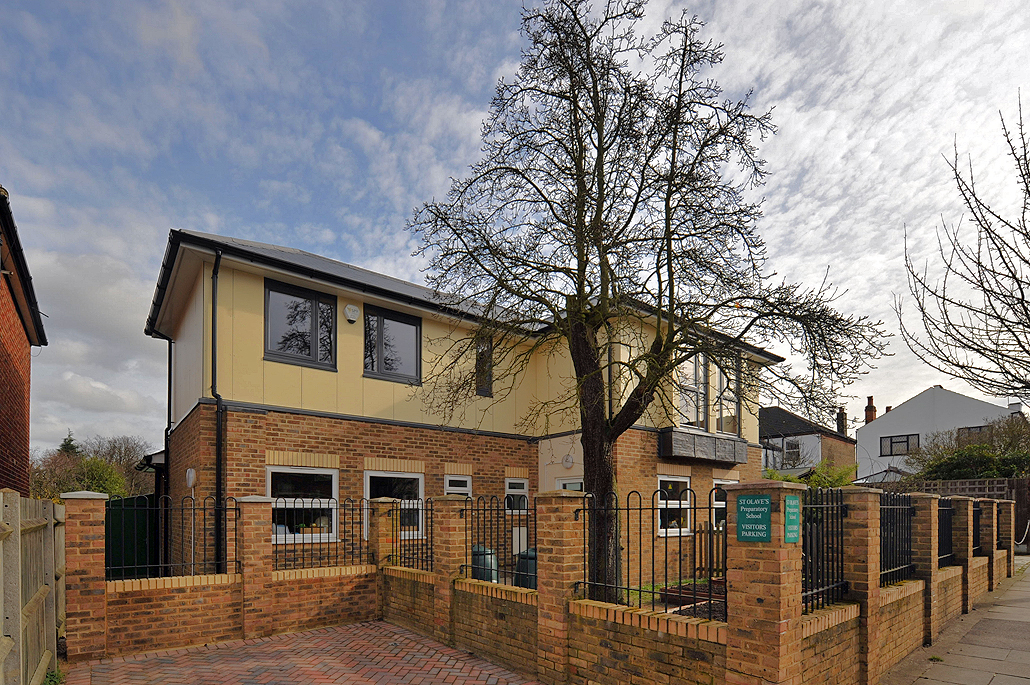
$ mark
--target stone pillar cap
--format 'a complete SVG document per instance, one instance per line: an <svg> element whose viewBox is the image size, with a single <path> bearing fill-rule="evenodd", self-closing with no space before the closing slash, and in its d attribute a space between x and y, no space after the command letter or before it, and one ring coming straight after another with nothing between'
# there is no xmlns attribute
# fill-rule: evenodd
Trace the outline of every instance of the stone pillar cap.
<svg viewBox="0 0 1030 685"><path fill-rule="evenodd" d="M72 492L64 492L59 495L63 499L106 500L110 499L109 495L105 493L101 493L90 491L76 491Z"/></svg>
<svg viewBox="0 0 1030 685"><path fill-rule="evenodd" d="M237 502L242 503L274 503L277 499L271 497L256 495L250 495L237 498Z"/></svg>
<svg viewBox="0 0 1030 685"><path fill-rule="evenodd" d="M806 490L810 487L802 483L764 479L749 481L741 483L729 484L721 484L719 487L727 491L748 490Z"/></svg>

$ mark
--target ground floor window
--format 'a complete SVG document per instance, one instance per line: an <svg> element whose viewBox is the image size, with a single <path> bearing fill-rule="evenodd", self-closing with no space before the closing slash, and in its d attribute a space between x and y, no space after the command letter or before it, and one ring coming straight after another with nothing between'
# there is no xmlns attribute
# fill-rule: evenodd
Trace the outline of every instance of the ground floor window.
<svg viewBox="0 0 1030 685"><path fill-rule="evenodd" d="M581 492L584 490L583 479L582 477L572 477L568 478L556 478L555 485L556 489Z"/></svg>
<svg viewBox="0 0 1030 685"><path fill-rule="evenodd" d="M529 487L529 483L528 479L514 478L505 478L505 508L510 511L525 511L529 509L528 495Z"/></svg>
<svg viewBox="0 0 1030 685"><path fill-rule="evenodd" d="M690 486L690 478L685 476L663 476L658 476L658 497L655 505L658 510L658 527L660 535L685 535L691 533L690 508L692 504Z"/></svg>
<svg viewBox="0 0 1030 685"><path fill-rule="evenodd" d="M274 538L277 543L295 540L297 536L318 536L322 538L336 539L338 534L338 470L282 466L267 466L266 471L267 495L275 499L272 510Z"/></svg>
<svg viewBox="0 0 1030 685"><path fill-rule="evenodd" d="M422 537L424 519L422 504L424 497L424 474L418 473L396 472L365 471L364 496L368 500L385 497L402 500L399 507L399 531L402 537Z"/></svg>
<svg viewBox="0 0 1030 685"><path fill-rule="evenodd" d="M725 525L727 520L727 492L720 486L728 484L734 484L739 482L735 480L719 479L714 479L714 485L715 489L712 496L713 518L713 522L717 525Z"/></svg>
<svg viewBox="0 0 1030 685"><path fill-rule="evenodd" d="M465 475L444 475L444 494L455 494L464 495L468 497L472 497L472 477Z"/></svg>

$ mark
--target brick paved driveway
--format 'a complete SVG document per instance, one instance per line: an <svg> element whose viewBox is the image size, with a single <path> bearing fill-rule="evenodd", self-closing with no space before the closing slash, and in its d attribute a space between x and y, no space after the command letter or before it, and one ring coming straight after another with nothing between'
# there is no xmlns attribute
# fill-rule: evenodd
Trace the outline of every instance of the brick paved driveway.
<svg viewBox="0 0 1030 685"><path fill-rule="evenodd" d="M329 683L430 685L458 683L464 685L538 685L496 665L384 622L370 622L253 640L243 640L204 647L182 649L70 666L67 685L313 685Z"/></svg>

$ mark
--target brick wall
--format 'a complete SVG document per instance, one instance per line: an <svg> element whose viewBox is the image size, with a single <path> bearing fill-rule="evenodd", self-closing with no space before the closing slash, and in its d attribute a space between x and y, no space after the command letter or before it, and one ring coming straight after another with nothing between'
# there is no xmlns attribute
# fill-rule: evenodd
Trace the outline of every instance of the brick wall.
<svg viewBox="0 0 1030 685"><path fill-rule="evenodd" d="M992 584L991 588L992 592L1001 580L1007 577L1008 561L1008 551L1004 549L999 549L994 552L991 562L993 566Z"/></svg>
<svg viewBox="0 0 1030 685"><path fill-rule="evenodd" d="M889 669L911 652L923 645L923 594L925 590L925 583L921 580L911 580L883 589L878 616L879 625L878 640L876 647L879 657L879 667L881 673Z"/></svg>
<svg viewBox="0 0 1030 685"><path fill-rule="evenodd" d="M106 590L107 614L107 631L106 650L108 657L237 639L243 637L242 602L242 582L238 574L147 579L132 581L109 581Z"/></svg>
<svg viewBox="0 0 1030 685"><path fill-rule="evenodd" d="M10 488L18 491L24 496L29 496L29 412L30 390L30 346L5 277L0 274L0 488Z"/></svg>
<svg viewBox="0 0 1030 685"><path fill-rule="evenodd" d="M266 588L275 609L272 620L273 633L292 632L319 627L372 620L377 617L377 569L370 565L347 567L335 567L273 572L272 581Z"/></svg>
<svg viewBox="0 0 1030 685"><path fill-rule="evenodd" d="M858 604L834 606L820 610L804 617L802 621L801 662L801 682L806 685L829 684L850 684L859 682L859 661L860 653Z"/></svg>
<svg viewBox="0 0 1030 685"><path fill-rule="evenodd" d="M433 626L438 613L435 601L434 574L424 571L394 567L388 567L382 570L382 583L381 606L383 619L416 632L424 634ZM442 607L438 611L445 611Z"/></svg>
<svg viewBox="0 0 1030 685"><path fill-rule="evenodd" d="M989 558L980 556L970 558L968 572L969 600L971 604L978 602L988 593L988 570Z"/></svg>
<svg viewBox="0 0 1030 685"><path fill-rule="evenodd" d="M683 617L657 612L647 612L584 599L570 603L569 660L569 683L576 685L620 685L624 683L690 683L705 684L725 682L726 658L726 628L724 623Z"/></svg>
<svg viewBox="0 0 1030 685"><path fill-rule="evenodd" d="M476 580L456 580L453 596L453 626L455 646L502 665L531 679L535 679L537 670L537 592L530 590L503 586Z"/></svg>
<svg viewBox="0 0 1030 685"><path fill-rule="evenodd" d="M951 566L943 568L937 573L931 601L935 605L933 615L932 636L935 640L943 629L946 622L961 615L963 603L963 591L962 566Z"/></svg>
<svg viewBox="0 0 1030 685"><path fill-rule="evenodd" d="M846 465L854 465L857 463L855 443L844 441L830 436L822 435L821 442L822 460L830 462L833 466L838 467Z"/></svg>

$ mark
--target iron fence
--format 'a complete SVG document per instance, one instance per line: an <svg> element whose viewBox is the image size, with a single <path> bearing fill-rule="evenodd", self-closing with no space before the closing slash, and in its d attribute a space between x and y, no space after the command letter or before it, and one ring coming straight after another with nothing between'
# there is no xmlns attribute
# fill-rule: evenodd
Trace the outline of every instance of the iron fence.
<svg viewBox="0 0 1030 685"><path fill-rule="evenodd" d="M803 494L802 521L802 598L804 614L841 600L848 589L848 584L844 577L844 519L847 515L847 507L843 500L843 490L826 488L811 488Z"/></svg>
<svg viewBox="0 0 1030 685"><path fill-rule="evenodd" d="M983 553L983 546L981 540L981 530L980 530L982 514L981 502L978 500L973 500L972 507L972 531L973 547L972 552L973 556L981 556Z"/></svg>
<svg viewBox="0 0 1030 685"><path fill-rule="evenodd" d="M105 503L105 570L107 580L133 579L179 575L197 575L240 571L240 563L237 555L239 508L234 497L216 501L214 497L206 497L199 502L192 497L186 496L176 505L169 496L156 497L149 495L112 500ZM222 525L223 545L217 544L216 537L219 521Z"/></svg>
<svg viewBox="0 0 1030 685"><path fill-rule="evenodd" d="M398 500L388 513L391 529L392 550L386 563L393 565L433 572L433 500Z"/></svg>
<svg viewBox="0 0 1030 685"><path fill-rule="evenodd" d="M525 498L517 499L479 496L475 499L468 498L461 513L465 523L465 563L462 569L469 578L533 589L537 588L537 557L536 504Z"/></svg>
<svg viewBox="0 0 1030 685"><path fill-rule="evenodd" d="M912 523L915 512L910 495L890 492L883 492L880 497L880 586L887 586L913 577L915 567L912 561Z"/></svg>
<svg viewBox="0 0 1030 685"><path fill-rule="evenodd" d="M938 568L955 564L955 558L953 544L953 524L954 510L951 498L941 498L938 503Z"/></svg>
<svg viewBox="0 0 1030 685"><path fill-rule="evenodd" d="M279 570L337 566L368 563L369 556L364 534L365 517L368 507L366 500L345 499L342 503L335 499L275 498L272 509L273 568Z"/></svg>
<svg viewBox="0 0 1030 685"><path fill-rule="evenodd" d="M586 552L583 561L583 585L591 599L713 620L726 621L726 571L727 527L725 521L725 491L715 488L708 493L707 502L700 505L692 489L685 488L677 492L658 490L647 500L637 491L630 492L622 503L614 493L598 499L587 494L582 508L575 511L577 520L581 520Z"/></svg>

